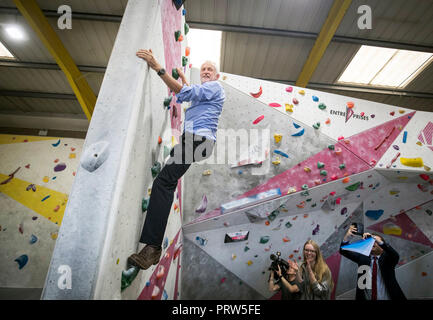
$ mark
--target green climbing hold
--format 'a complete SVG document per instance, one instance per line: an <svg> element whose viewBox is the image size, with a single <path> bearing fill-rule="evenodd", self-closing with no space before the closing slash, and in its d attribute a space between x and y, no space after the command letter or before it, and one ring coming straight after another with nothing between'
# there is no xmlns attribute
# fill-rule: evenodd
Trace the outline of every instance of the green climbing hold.
<svg viewBox="0 0 433 320"><path fill-rule="evenodd" d="M185 67L188 63L188 58L184 56L182 56L182 66Z"/></svg>
<svg viewBox="0 0 433 320"><path fill-rule="evenodd" d="M172 71L172 77L177 80L179 78L179 74L177 70L177 68L173 68Z"/></svg>
<svg viewBox="0 0 433 320"><path fill-rule="evenodd" d="M302 194L300 195L304 196L308 196L309 194L309 192L307 190L300 193Z"/></svg>
<svg viewBox="0 0 433 320"><path fill-rule="evenodd" d="M326 109L326 105L323 103L321 103L318 105L319 109L323 110Z"/></svg>
<svg viewBox="0 0 433 320"><path fill-rule="evenodd" d="M308 186L309 185L305 184L303 185L302 186L303 191L304 190L308 190Z"/></svg>
<svg viewBox="0 0 433 320"><path fill-rule="evenodd" d="M149 202L149 199L147 199L143 198L142 203L142 212L148 211L147 210Z"/></svg>
<svg viewBox="0 0 433 320"><path fill-rule="evenodd" d="M351 185L345 188L346 190L351 191L355 191L361 186L361 182L357 182L357 183Z"/></svg>
<svg viewBox="0 0 433 320"><path fill-rule="evenodd" d="M341 169L344 169L345 168L345 164L343 163L339 165L340 170Z"/></svg>
<svg viewBox="0 0 433 320"><path fill-rule="evenodd" d="M245 252L246 252L251 249L247 246L245 246L244 251Z"/></svg>
<svg viewBox="0 0 433 320"><path fill-rule="evenodd" d="M319 161L317 164L318 169L322 169L321 168L325 167L325 164Z"/></svg>
<svg viewBox="0 0 433 320"><path fill-rule="evenodd" d="M313 127L315 129L319 129L320 125L320 122L318 122L314 124Z"/></svg>
<svg viewBox="0 0 433 320"><path fill-rule="evenodd" d="M175 31L175 40L178 41L180 36L181 36L181 31L179 30L177 31Z"/></svg>
<svg viewBox="0 0 433 320"><path fill-rule="evenodd" d="M152 177L154 178L160 173L161 169L161 163L157 162L155 162L151 169Z"/></svg>
<svg viewBox="0 0 433 320"><path fill-rule="evenodd" d="M315 203L310 206L312 207L316 207L316 203Z"/></svg>
<svg viewBox="0 0 433 320"><path fill-rule="evenodd" d="M308 202L309 202L313 199L310 198L305 200L307 201Z"/></svg>
<svg viewBox="0 0 433 320"><path fill-rule="evenodd" d="M186 36L189 31L189 26L186 22L184 25L184 33Z"/></svg>
<svg viewBox="0 0 433 320"><path fill-rule="evenodd" d="M270 237L268 236L262 236L260 239L260 243L263 244L267 243L270 239Z"/></svg>
<svg viewBox="0 0 433 320"><path fill-rule="evenodd" d="M327 176L327 171L325 170L321 170L320 173L320 175Z"/></svg>
<svg viewBox="0 0 433 320"><path fill-rule="evenodd" d="M169 97L164 99L164 106L167 107L169 106L172 100L172 96Z"/></svg>
<svg viewBox="0 0 433 320"><path fill-rule="evenodd" d="M335 146L333 145L329 145L328 148L330 150L334 150L335 148Z"/></svg>
<svg viewBox="0 0 433 320"><path fill-rule="evenodd" d="M138 274L140 270L138 267L137 267L134 266L129 269L125 271L122 271L121 284L121 291L122 291L131 285L131 284Z"/></svg>
<svg viewBox="0 0 433 320"><path fill-rule="evenodd" d="M426 209L426 213L431 216L432 216L432 211L430 209Z"/></svg>
<svg viewBox="0 0 433 320"><path fill-rule="evenodd" d="M288 228L292 227L292 225L289 220L285 225L286 228Z"/></svg>

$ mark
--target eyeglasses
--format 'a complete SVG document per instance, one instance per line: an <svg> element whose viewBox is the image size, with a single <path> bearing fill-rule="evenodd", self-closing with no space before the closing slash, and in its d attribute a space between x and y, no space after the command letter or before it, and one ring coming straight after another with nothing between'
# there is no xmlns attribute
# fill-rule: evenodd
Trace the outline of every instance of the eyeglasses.
<svg viewBox="0 0 433 320"><path fill-rule="evenodd" d="M316 253L316 251L314 250L304 249L304 252L311 253Z"/></svg>

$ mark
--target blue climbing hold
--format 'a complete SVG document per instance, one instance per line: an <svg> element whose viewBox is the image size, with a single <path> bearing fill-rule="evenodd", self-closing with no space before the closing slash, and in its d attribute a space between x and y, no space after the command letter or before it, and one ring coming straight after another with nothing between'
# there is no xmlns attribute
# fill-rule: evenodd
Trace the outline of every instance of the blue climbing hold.
<svg viewBox="0 0 433 320"><path fill-rule="evenodd" d="M382 215L384 212L385 211L381 209L379 210L370 210L366 211L365 215L370 218L374 220L378 220Z"/></svg>
<svg viewBox="0 0 433 320"><path fill-rule="evenodd" d="M27 264L28 260L28 256L26 255L21 255L21 256L14 260L15 261L18 263L19 267L19 269L21 269Z"/></svg>
<svg viewBox="0 0 433 320"><path fill-rule="evenodd" d="M316 96L312 96L312 98L314 102L318 102L319 100L320 99Z"/></svg>
<svg viewBox="0 0 433 320"><path fill-rule="evenodd" d="M285 153L279 150L274 150L274 153L278 154L286 158L289 158L289 156Z"/></svg>

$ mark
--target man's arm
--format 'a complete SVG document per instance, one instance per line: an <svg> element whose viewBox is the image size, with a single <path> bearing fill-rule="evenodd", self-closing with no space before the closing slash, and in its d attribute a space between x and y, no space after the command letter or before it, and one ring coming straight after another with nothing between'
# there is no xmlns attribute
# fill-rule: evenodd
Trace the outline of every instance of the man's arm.
<svg viewBox="0 0 433 320"><path fill-rule="evenodd" d="M355 252L344 250L341 248L344 244L345 245L349 244L349 240L353 237L353 232L355 232L358 230L352 225L351 225L345 235L340 245L339 253L343 256L356 263L359 263L361 255L361 254Z"/></svg>
<svg viewBox="0 0 433 320"><path fill-rule="evenodd" d="M161 71L162 67L155 58L153 54L151 49L147 50L141 49L135 54L140 58L141 58L147 62L149 67L156 71L156 72ZM181 91L183 85L176 80L167 72L160 77L168 87L177 94ZM182 71L178 68L178 72L183 84L186 84L186 79Z"/></svg>
<svg viewBox="0 0 433 320"><path fill-rule="evenodd" d="M291 285L285 277L281 277L281 283L292 293L299 292L300 290L297 284Z"/></svg>

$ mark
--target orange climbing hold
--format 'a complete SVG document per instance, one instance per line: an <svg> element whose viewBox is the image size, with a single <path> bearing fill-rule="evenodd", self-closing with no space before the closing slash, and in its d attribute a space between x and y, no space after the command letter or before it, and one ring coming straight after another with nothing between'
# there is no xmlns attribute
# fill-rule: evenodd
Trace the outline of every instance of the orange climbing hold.
<svg viewBox="0 0 433 320"><path fill-rule="evenodd" d="M354 103L352 102L347 102L347 107L351 109L352 108L354 107Z"/></svg>
<svg viewBox="0 0 433 320"><path fill-rule="evenodd" d="M190 47L186 47L185 50L185 56L189 56L190 54Z"/></svg>
<svg viewBox="0 0 433 320"><path fill-rule="evenodd" d="M341 181L344 183L348 183L350 180L350 178L348 177L345 178Z"/></svg>

